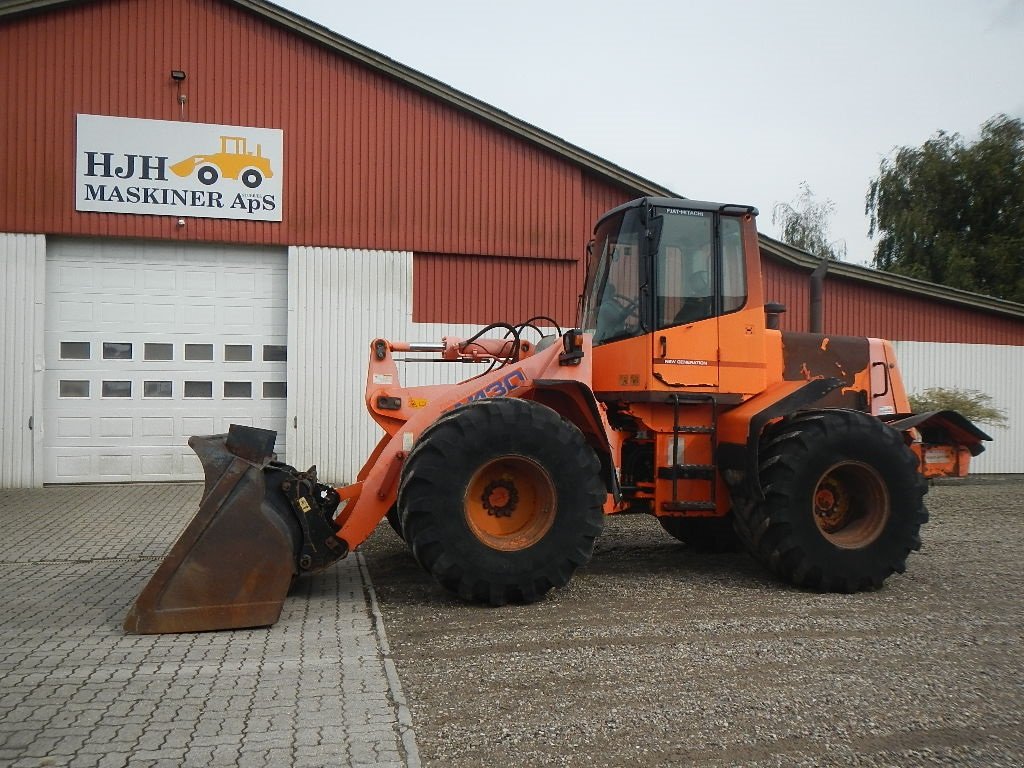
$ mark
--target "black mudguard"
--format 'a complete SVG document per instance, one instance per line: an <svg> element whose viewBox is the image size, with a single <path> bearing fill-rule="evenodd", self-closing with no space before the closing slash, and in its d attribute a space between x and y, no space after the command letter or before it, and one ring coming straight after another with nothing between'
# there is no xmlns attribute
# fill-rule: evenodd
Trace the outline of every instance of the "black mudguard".
<svg viewBox="0 0 1024 768"><path fill-rule="evenodd" d="M990 436L957 411L949 410L941 410L909 415L899 414L882 418L891 427L901 432L914 428L921 432L923 442L942 444L951 443L966 446L972 456L977 456L986 449L982 442L993 440Z"/></svg>
<svg viewBox="0 0 1024 768"><path fill-rule="evenodd" d="M716 461L734 499L746 499L748 503L763 500L763 494L759 479L759 452L761 436L765 428L770 421L813 407L844 385L838 378L822 378L809 381L798 390L768 405L750 419L747 437L745 444L719 443L716 455Z"/></svg>

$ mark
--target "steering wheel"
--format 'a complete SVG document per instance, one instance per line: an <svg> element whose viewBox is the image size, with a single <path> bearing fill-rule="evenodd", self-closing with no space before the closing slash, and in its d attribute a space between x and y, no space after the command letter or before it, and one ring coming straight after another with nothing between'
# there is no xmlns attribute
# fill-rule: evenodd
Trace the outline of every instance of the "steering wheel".
<svg viewBox="0 0 1024 768"><path fill-rule="evenodd" d="M613 292L609 292L603 297L599 311L600 325L602 331L598 333L599 338L606 338L617 334L621 331L631 331L629 319L638 317L639 300L634 298Z"/></svg>
<svg viewBox="0 0 1024 768"><path fill-rule="evenodd" d="M639 303L638 299L615 293L606 298L607 301L616 305L616 310L621 316L623 321L639 307Z"/></svg>
<svg viewBox="0 0 1024 768"><path fill-rule="evenodd" d="M709 281L707 271L701 271L692 273L689 278L688 295L695 298L706 298L709 294Z"/></svg>

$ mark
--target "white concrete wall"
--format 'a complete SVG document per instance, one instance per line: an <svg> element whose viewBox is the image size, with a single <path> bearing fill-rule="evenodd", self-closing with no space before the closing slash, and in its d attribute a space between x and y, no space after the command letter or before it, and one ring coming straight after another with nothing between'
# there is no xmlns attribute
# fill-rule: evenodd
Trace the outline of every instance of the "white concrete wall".
<svg viewBox="0 0 1024 768"><path fill-rule="evenodd" d="M302 468L316 462L325 481L351 482L382 433L366 413L363 398L370 340L381 337L397 340L438 341L444 335L467 336L479 329L475 326L412 323L412 253L401 252L295 247L289 249L289 334L288 461ZM985 453L971 463L974 473L1024 473L1024 346L1005 346L896 342L895 346L908 393L919 392L930 386L958 387L986 392L1009 415L1009 428L979 425L994 438ZM452 383L473 374L476 369L460 365L406 363L399 366L404 384Z"/></svg>
<svg viewBox="0 0 1024 768"><path fill-rule="evenodd" d="M446 334L470 336L478 327L412 323L412 253L297 247L289 248L288 348L288 462L304 467L316 461L324 479L334 482L351 482L382 433L365 412L363 390L370 340L379 336L394 339L436 341ZM40 235L0 234L0 487L26 487L42 485L42 468L32 457L41 455L41 431L46 239ZM1024 346L1007 346L898 342L894 343L908 392L919 392L932 385L985 391L1009 416L1008 428L980 425L995 438L985 453L971 464L976 473L1024 473ZM451 383L473 374L476 367L425 363L400 365L404 384Z"/></svg>
<svg viewBox="0 0 1024 768"><path fill-rule="evenodd" d="M480 329L476 326L412 323L412 253L308 247L289 248L288 429L289 463L304 469L315 462L321 479L334 483L351 482L383 433L367 414L363 400L370 342L377 337L410 341L439 341L443 335L467 336ZM481 370L476 366L424 362L398 364L403 385L416 385L457 382Z"/></svg>
<svg viewBox="0 0 1024 768"><path fill-rule="evenodd" d="M1005 411L1008 418L1008 427L996 427L985 424L978 425L993 438L982 455L971 461L972 473L1024 473L1024 338L1021 346L983 345L946 343L894 342L900 369L909 394L920 393L931 386L981 391L993 398L993 405Z"/></svg>
<svg viewBox="0 0 1024 768"><path fill-rule="evenodd" d="M0 488L42 486L42 469L34 460L41 437L43 354L43 314L45 299L45 239L42 235L0 234Z"/></svg>

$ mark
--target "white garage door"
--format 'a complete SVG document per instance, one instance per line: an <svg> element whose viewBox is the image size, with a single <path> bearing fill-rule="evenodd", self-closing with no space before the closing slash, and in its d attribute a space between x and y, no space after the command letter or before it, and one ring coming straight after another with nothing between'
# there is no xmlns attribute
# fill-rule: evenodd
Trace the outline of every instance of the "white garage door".
<svg viewBox="0 0 1024 768"><path fill-rule="evenodd" d="M151 481L201 479L203 470L186 442L189 435L225 432L231 422L278 430L278 454L284 454L286 400L287 262L284 250L228 246L115 241L52 240L48 243L45 343L44 479L45 483Z"/></svg>

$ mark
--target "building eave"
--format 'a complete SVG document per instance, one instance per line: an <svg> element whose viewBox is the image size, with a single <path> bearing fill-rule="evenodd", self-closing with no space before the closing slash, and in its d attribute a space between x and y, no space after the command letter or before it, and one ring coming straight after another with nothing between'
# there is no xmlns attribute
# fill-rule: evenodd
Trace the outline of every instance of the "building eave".
<svg viewBox="0 0 1024 768"><path fill-rule="evenodd" d="M641 193L675 196L669 189L629 171L497 108L418 71L273 3L262 0L227 0L261 15L275 23L292 29L302 35L386 75L522 138L614 182Z"/></svg>
<svg viewBox="0 0 1024 768"><path fill-rule="evenodd" d="M1024 305L1014 302L945 286L918 279L839 261L828 261L828 275L899 292L916 295L932 300L1024 321ZM810 272L822 263L819 259L804 251L760 233L760 247L763 254L785 264Z"/></svg>

